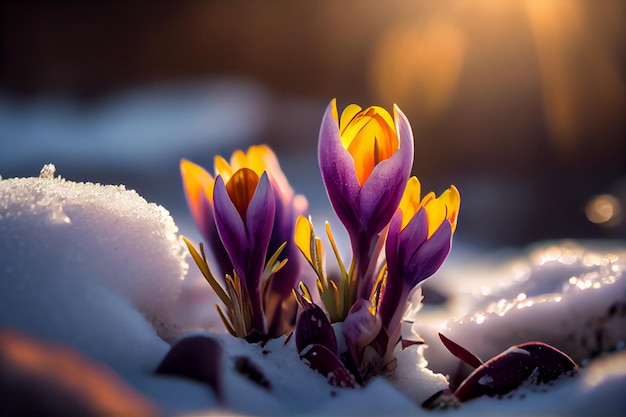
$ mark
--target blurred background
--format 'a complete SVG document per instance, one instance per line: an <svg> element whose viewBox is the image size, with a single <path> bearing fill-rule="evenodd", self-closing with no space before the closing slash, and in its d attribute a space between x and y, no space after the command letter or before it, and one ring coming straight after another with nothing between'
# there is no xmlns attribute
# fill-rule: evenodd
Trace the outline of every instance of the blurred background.
<svg viewBox="0 0 626 417"><path fill-rule="evenodd" d="M37 175L44 163L56 163L57 173L70 180L123 184L169 209L184 233L193 229L180 182L178 163L183 156L212 170L212 158L255 143L266 143L274 148L297 193L307 194L313 216L328 216L328 206L316 161L317 134L324 108L336 96L340 109L353 101L362 105L401 106L412 124L416 140L414 173L420 177L424 188L440 193L453 182L463 195L457 241L485 248L518 246L546 238L626 238L626 24L626 2L619 0L330 1L298 2L231 1L126 3L68 2L2 2L0 8L0 174L3 178Z"/></svg>

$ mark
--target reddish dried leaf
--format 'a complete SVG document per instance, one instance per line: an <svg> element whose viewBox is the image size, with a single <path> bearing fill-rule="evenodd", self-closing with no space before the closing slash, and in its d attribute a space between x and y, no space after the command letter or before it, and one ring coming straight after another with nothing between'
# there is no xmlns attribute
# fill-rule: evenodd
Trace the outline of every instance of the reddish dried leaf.
<svg viewBox="0 0 626 417"><path fill-rule="evenodd" d="M547 383L575 370L577 366L566 354L546 344L539 342L531 342L511 347L506 351L484 363L465 379L455 392L457 399L462 402L485 395L489 396L504 395L519 387L532 376L537 379L532 380L537 384Z"/></svg>
<svg viewBox="0 0 626 417"><path fill-rule="evenodd" d="M482 360L466 349L444 336L443 334L439 333L440 339L444 345L453 355L469 365L474 368L478 368L483 364Z"/></svg>

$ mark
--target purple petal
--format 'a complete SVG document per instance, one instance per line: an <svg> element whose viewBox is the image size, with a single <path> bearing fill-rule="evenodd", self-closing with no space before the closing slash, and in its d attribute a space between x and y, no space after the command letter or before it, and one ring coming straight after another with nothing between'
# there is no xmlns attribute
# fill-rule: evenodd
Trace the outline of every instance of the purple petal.
<svg viewBox="0 0 626 417"><path fill-rule="evenodd" d="M426 241L428 236L428 223L425 209L422 206L409 222L406 226L399 234L398 238L399 242L398 247L398 256L402 261L399 269L405 271L410 265L411 260L414 255Z"/></svg>
<svg viewBox="0 0 626 417"><path fill-rule="evenodd" d="M213 206L208 201L206 198L201 201L201 209L205 214L207 220L205 228L200 231L208 244L209 248L213 255L217 269L216 276L223 279L226 274L232 274L233 269L233 265L220 237L216 226Z"/></svg>
<svg viewBox="0 0 626 417"><path fill-rule="evenodd" d="M247 239L250 245L251 250L247 268L248 274L250 279L260 279L264 268L269 242L271 237L275 214L275 200L272 187L265 171L260 178L255 191L250 201L246 214L246 219ZM260 287L260 281L253 286L249 283L253 288Z"/></svg>
<svg viewBox="0 0 626 417"><path fill-rule="evenodd" d="M270 280L266 299L264 300L266 314L268 321L268 334L272 337L277 337L291 331L296 318L297 304L292 292L300 276L301 268L301 255L293 239L295 223L297 216L305 213L308 203L302 195L295 196L291 193L282 193L279 185L270 178L275 198L275 212L274 223L266 258L271 257L281 244L288 242L279 259L287 259L288 261Z"/></svg>
<svg viewBox="0 0 626 417"><path fill-rule="evenodd" d="M420 282L433 275L440 267L450 251L452 235L451 226L448 221L444 221L437 231L416 250L408 261L404 277L405 281L411 288L416 286Z"/></svg>
<svg viewBox="0 0 626 417"><path fill-rule="evenodd" d="M398 309L403 309L404 306L400 304L407 296L404 284L402 278L404 274L404 256L400 249L401 241L399 232L402 221L402 213L398 210L390 222L385 249L386 260L388 269L384 289L382 293L378 308L378 312L382 321L383 327L389 329Z"/></svg>
<svg viewBox="0 0 626 417"><path fill-rule="evenodd" d="M213 198L215 211L215 221L218 232L227 253L238 275L244 278L247 267L249 244L244 224L239 213L230 199L223 180L220 175L216 179Z"/></svg>
<svg viewBox="0 0 626 417"><path fill-rule="evenodd" d="M337 340L332 326L326 314L318 305L311 303L307 303L297 319L295 334L297 351L301 351L306 347L313 344L322 345L335 354L337 353Z"/></svg>
<svg viewBox="0 0 626 417"><path fill-rule="evenodd" d="M281 299L288 299L290 304L295 307L295 300L292 295L292 290L295 286L300 274L301 262L301 258L299 250L295 244L293 237L294 233L295 222L298 215L303 214L301 209L294 207L294 200L282 200L276 191L276 187L273 186L276 206L274 225L267 253L268 257L273 255L280 245L285 242L289 242L281 254L280 259L287 259L288 261L274 276L271 283L270 292L279 295Z"/></svg>
<svg viewBox="0 0 626 417"><path fill-rule="evenodd" d="M427 236L427 221L424 209L420 209L403 230L399 231L402 221L402 213L398 210L390 222L385 251L388 269L387 279L383 296L379 308L384 327L395 326L395 321L399 320L399 315L403 310L408 293L414 285L409 285L403 281L411 267L411 258L424 242Z"/></svg>
<svg viewBox="0 0 626 417"><path fill-rule="evenodd" d="M381 299L379 303L378 313L381 318L382 324L389 334L391 335L396 333L396 329L400 327L400 323L411 288L404 284L401 276L395 276L388 272L384 291L381 295Z"/></svg>
<svg viewBox="0 0 626 417"><path fill-rule="evenodd" d="M333 386L355 388L356 384L354 378L336 355L323 345L314 344L306 347L300 352L301 358L305 360L311 368L317 371L328 378L329 381Z"/></svg>
<svg viewBox="0 0 626 417"><path fill-rule="evenodd" d="M397 210L390 223L385 244L385 255L388 267L394 275L398 275L398 269L397 267L402 261L399 251L399 246L400 242L399 237L402 220L402 214L400 210Z"/></svg>
<svg viewBox="0 0 626 417"><path fill-rule="evenodd" d="M360 187L355 171L353 158L343 146L341 142L338 124L332 114L335 107L334 99L328 106L323 117L319 135L318 150L318 159L321 173L330 202L339 219L351 235L358 233L359 223L357 215Z"/></svg>

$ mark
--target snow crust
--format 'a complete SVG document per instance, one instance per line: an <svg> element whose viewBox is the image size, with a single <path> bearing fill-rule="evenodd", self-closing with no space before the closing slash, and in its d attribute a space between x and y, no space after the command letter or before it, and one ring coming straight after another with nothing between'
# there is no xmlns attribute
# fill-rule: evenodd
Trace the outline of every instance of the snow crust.
<svg viewBox="0 0 626 417"><path fill-rule="evenodd" d="M236 372L226 372L224 381L228 407L232 410L247 415L288 416L348 415L361 416L391 416L420 415L427 412L419 407L422 401L446 386L445 379L442 375L436 375L421 366L423 360L417 351L408 349L400 353L398 368L388 378L376 378L368 382L365 386L354 389L333 387L329 384L327 378L309 368L300 358L295 347L295 341L292 337L286 345L284 337L271 340L265 344L251 345L242 340L223 335L218 337L225 351L223 369L233 369L236 358L246 357L260 369L273 387L269 390L255 384Z"/></svg>
<svg viewBox="0 0 626 417"><path fill-rule="evenodd" d="M0 324L29 329L37 327L51 336L59 330L89 339L89 331L81 334L75 326L88 330L89 326L107 326L112 320L96 320L100 315L119 314L114 312L128 310L135 312L136 319L124 320L130 326L134 320L143 325L137 310L166 338L175 332L175 324L168 321L168 311L177 298L188 267L185 250L179 241L177 227L168 212L162 207L148 203L134 191L117 186L70 182L54 175L54 166L45 166L40 178L25 178L5 179L0 181L0 267L1 282L0 301ZM119 306L113 313L94 312L112 303ZM85 316L95 313L91 321ZM66 326L53 326L55 321Z"/></svg>

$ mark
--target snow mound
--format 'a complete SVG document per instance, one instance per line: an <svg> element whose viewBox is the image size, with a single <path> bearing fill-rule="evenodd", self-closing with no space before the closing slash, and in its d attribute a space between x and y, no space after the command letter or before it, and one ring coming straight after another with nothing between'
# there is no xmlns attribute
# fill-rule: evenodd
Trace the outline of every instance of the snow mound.
<svg viewBox="0 0 626 417"><path fill-rule="evenodd" d="M176 332L175 325L168 321L168 310L178 297L188 266L185 258L186 252L179 240L178 229L169 213L163 207L147 202L133 190L126 190L124 186L114 186L89 183L75 183L55 176L54 165L46 165L38 178L0 179L0 325L31 329L27 322L41 322L40 330L47 325L56 327L44 333L51 335L87 319L99 306L105 306L100 298L111 298L114 304L129 303L129 309L134 306L154 327L162 338L167 338ZM111 317L109 312L103 316L93 315L90 325L94 327L106 326ZM46 320L37 319L41 314L46 314ZM81 337L89 338L89 331ZM136 324L141 326L140 316ZM124 323L130 326L133 320Z"/></svg>
<svg viewBox="0 0 626 417"><path fill-rule="evenodd" d="M542 246L532 252L528 258L529 270L521 279L518 275L506 285L503 278L498 284L501 288L487 288L482 304L477 311L461 319L453 318L446 323L444 334L482 358L492 357L512 345L535 340L550 344L566 353L579 364L600 354L614 350L626 341L626 318L623 312L626 307L626 251L615 246L609 253L569 242L558 244Z"/></svg>

